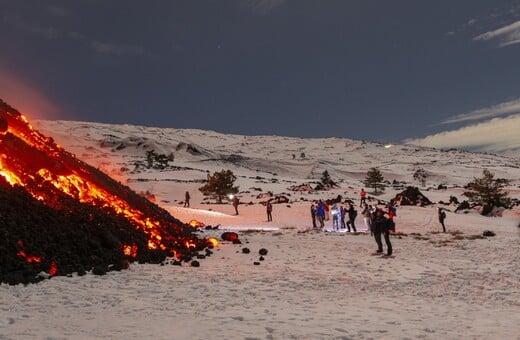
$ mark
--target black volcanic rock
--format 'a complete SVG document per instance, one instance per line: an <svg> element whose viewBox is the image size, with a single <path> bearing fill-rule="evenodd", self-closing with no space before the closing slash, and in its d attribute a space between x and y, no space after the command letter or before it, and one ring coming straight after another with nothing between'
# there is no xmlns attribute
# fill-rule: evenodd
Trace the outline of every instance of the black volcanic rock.
<svg viewBox="0 0 520 340"><path fill-rule="evenodd" d="M32 128L19 112L0 100L0 211L0 281L11 284L35 282L56 275L68 275L76 271L79 276L90 270L100 273L107 270L118 270L128 268L130 261L161 264L167 256L174 256L183 261L189 261L208 246L206 240L197 238L190 227L176 219L166 211L100 171L79 160L72 154L55 144L52 138L44 136Z"/></svg>
<svg viewBox="0 0 520 340"><path fill-rule="evenodd" d="M410 205L414 206L417 205L424 206L432 204L430 200L420 192L420 190L416 187L409 186L402 192L396 195L394 201L398 204L402 206Z"/></svg>

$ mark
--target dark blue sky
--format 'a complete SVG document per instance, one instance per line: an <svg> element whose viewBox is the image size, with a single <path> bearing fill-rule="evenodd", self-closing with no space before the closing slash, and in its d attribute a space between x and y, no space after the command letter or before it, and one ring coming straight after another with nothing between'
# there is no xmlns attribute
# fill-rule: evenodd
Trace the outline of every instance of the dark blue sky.
<svg viewBox="0 0 520 340"><path fill-rule="evenodd" d="M520 95L520 0L444 0L428 1L406 0L204 0L108 1L104 0L38 1L0 0L0 97L36 117L184 128L200 128L240 134L272 134L309 137L335 136L388 142L423 136L462 126L468 122L440 123L456 116L505 103L516 103Z"/></svg>

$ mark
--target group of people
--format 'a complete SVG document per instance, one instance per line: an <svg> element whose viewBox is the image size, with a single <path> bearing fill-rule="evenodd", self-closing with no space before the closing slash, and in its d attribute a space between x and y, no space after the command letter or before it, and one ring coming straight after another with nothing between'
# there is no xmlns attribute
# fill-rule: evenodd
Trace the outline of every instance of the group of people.
<svg viewBox="0 0 520 340"><path fill-rule="evenodd" d="M396 210L395 205L390 202L384 209L367 204L366 200L367 194L365 190L361 188L360 195L360 213L363 217L363 221L367 232L374 236L377 247L376 254L383 253L383 247L382 238L384 239L387 249L385 256L392 256L392 247L390 239L390 232L395 230L395 225L394 218L396 215ZM340 200L334 201L325 201L319 200L312 203L310 209L313 228L325 229L325 221L329 221L332 214L332 227L333 231L339 231L346 228L348 232L357 232L355 221L358 213L351 200L345 201L346 205L341 204ZM446 232L445 223L446 213L442 208L438 208L438 218L444 232ZM271 201L267 199L266 203L267 221L272 221L272 213L273 207ZM232 204L235 210L235 214L238 215L238 210L239 200L235 195L232 199ZM190 195L186 191L185 196L184 207L189 207Z"/></svg>
<svg viewBox="0 0 520 340"><path fill-rule="evenodd" d="M355 220L357 215L357 211L354 207L352 202L347 202L347 206L344 206L339 203L324 202L320 200L311 204L311 212L313 227L316 228L323 228L325 227L325 221L329 221L332 214L332 225L334 231L338 231L341 229L347 229L348 232L357 232L355 224Z"/></svg>
<svg viewBox="0 0 520 340"><path fill-rule="evenodd" d="M366 230L374 236L377 246L376 253L383 253L382 237L384 238L387 248L387 252L385 256L392 256L392 246L390 240L390 232L395 230L395 223L394 218L396 215L396 207L390 202L384 209L367 204L366 199L366 193L363 188L360 192L360 214L362 215ZM339 231L346 228L348 232L357 232L355 221L358 214L352 201L347 201L345 206L339 202L335 202L318 200L312 203L310 208L313 228L325 229L325 221L330 220L332 214L332 227L333 231Z"/></svg>

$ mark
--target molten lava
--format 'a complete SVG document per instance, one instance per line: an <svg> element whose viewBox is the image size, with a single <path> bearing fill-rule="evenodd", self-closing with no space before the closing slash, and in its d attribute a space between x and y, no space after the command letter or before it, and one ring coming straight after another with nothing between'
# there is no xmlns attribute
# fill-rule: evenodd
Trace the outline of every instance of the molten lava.
<svg viewBox="0 0 520 340"><path fill-rule="evenodd" d="M119 251L130 260L136 259L142 251L156 251L166 255L185 259L189 258L212 243L194 236L189 226L177 220L164 210L117 182L98 170L81 161L58 145L50 138L43 135L34 129L23 115L0 100L0 174L13 186L21 186L35 199L55 210L68 214L71 208L63 204L65 196L100 209L111 215L123 217L131 223L135 229L146 235L148 241L144 249L136 244L119 244ZM17 255L28 263L41 262L48 259L27 255L27 250L19 249ZM53 275L57 272L57 262L51 262L48 274ZM203 226L203 223L194 221Z"/></svg>

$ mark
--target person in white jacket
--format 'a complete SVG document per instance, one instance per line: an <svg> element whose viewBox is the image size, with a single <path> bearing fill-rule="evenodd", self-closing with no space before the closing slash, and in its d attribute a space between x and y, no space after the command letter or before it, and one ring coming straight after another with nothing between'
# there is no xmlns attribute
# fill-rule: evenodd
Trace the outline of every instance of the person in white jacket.
<svg viewBox="0 0 520 340"><path fill-rule="evenodd" d="M361 213L363 217L363 219L367 232L371 232L371 216L370 218L371 213L369 208L367 204L365 203L363 203Z"/></svg>

